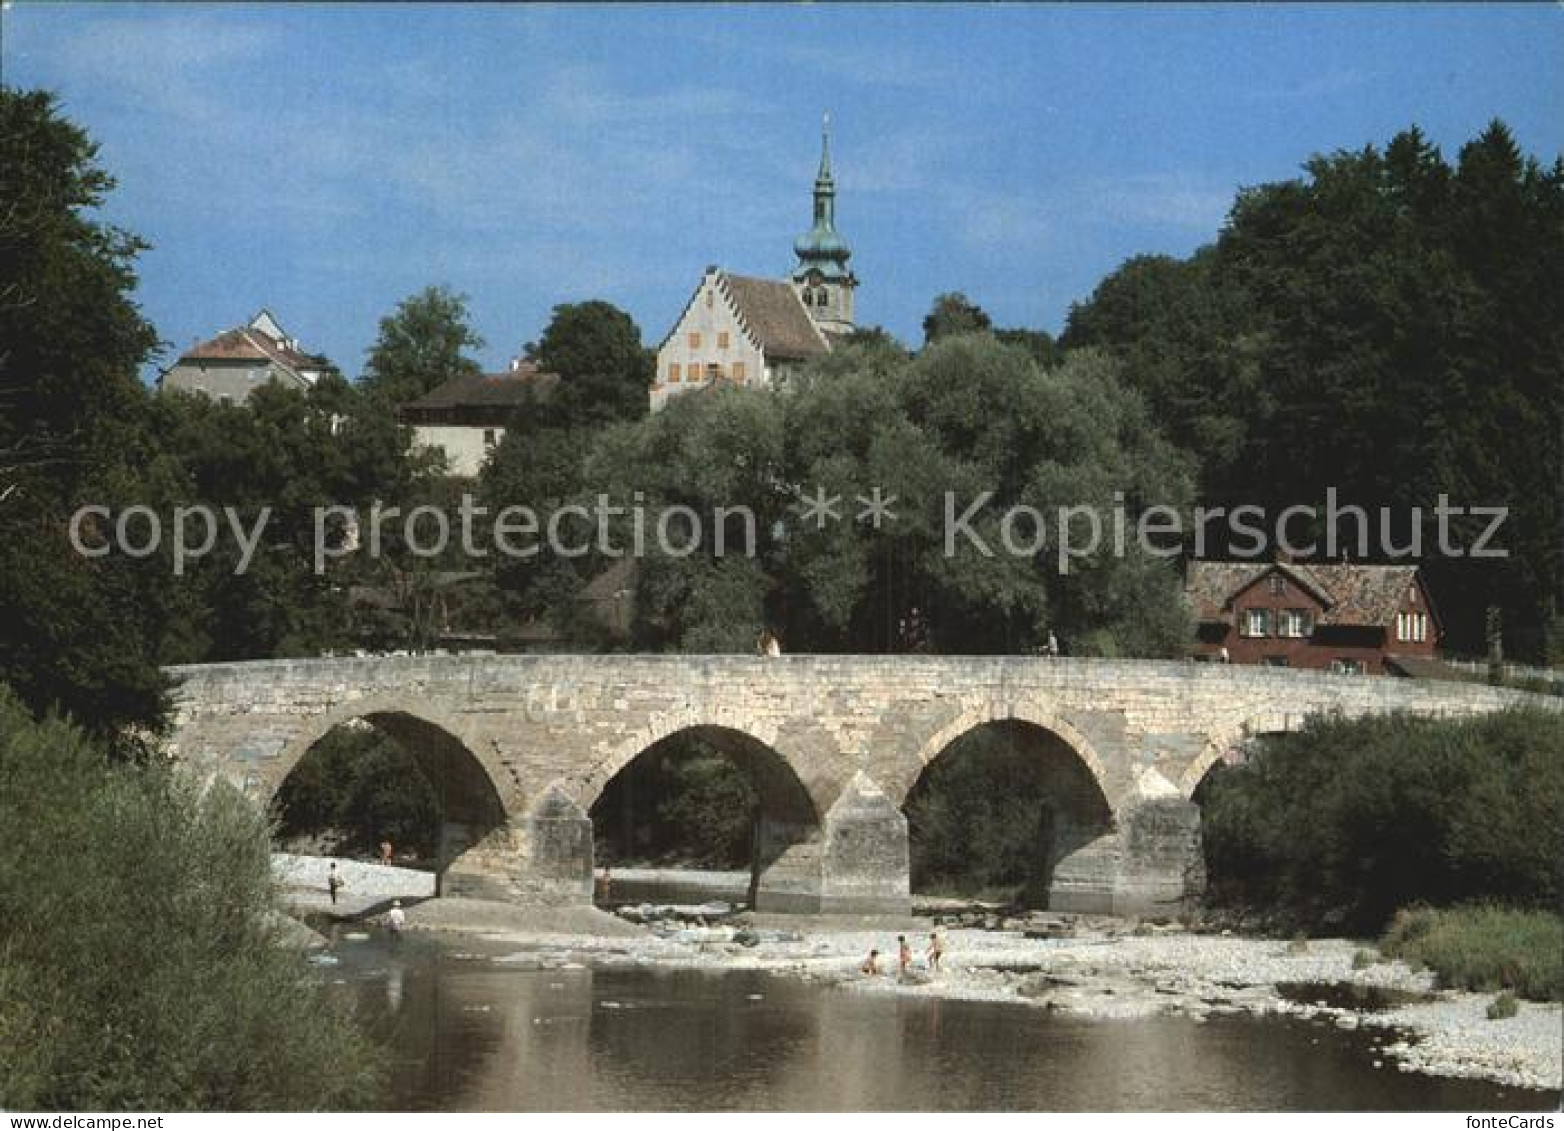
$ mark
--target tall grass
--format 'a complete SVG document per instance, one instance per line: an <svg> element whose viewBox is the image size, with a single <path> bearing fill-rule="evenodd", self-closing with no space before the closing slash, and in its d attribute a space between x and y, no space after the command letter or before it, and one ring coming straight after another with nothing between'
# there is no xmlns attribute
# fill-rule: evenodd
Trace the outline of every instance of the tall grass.
<svg viewBox="0 0 1564 1131"><path fill-rule="evenodd" d="M1564 1000L1564 919L1549 911L1521 911L1489 906L1476 906L1442 910L1418 908L1397 913L1380 943L1385 954L1434 971L1442 986L1485 992L1508 990L1532 1000Z"/></svg>

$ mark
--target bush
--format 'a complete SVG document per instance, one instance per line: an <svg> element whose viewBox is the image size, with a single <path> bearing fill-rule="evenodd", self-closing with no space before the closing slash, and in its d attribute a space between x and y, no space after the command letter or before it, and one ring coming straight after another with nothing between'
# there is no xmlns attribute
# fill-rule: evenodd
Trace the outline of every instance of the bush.
<svg viewBox="0 0 1564 1131"><path fill-rule="evenodd" d="M330 1109L371 1104L380 1096L383 1057L345 1011L329 1002L297 952L281 944L274 905L266 821L243 797L219 783L208 789L163 767L111 767L103 749L65 721L35 722L6 689L0 691L0 930L0 1109L183 1110Z"/></svg>
<svg viewBox="0 0 1564 1131"><path fill-rule="evenodd" d="M1398 912L1380 944L1385 954L1434 971L1441 986L1484 992L1507 990L1532 1000L1564 1000L1564 920L1555 912L1510 910L1492 906L1476 906L1445 910L1421 908Z"/></svg>
<svg viewBox="0 0 1564 1131"><path fill-rule="evenodd" d="M1487 899L1523 907L1557 907L1560 897L1556 836L1564 809L1564 714L1528 707L1460 720L1429 720L1397 715L1352 720L1330 717L1312 719L1303 730L1266 741L1245 766L1215 770L1196 796L1202 802L1209 891L1214 902L1286 909L1297 923L1378 932L1396 908L1416 903L1444 906Z"/></svg>
<svg viewBox="0 0 1564 1131"><path fill-rule="evenodd" d="M1516 1016L1518 1012L1518 1001L1514 994L1508 991L1503 991L1487 1006L1486 1015L1489 1020L1497 1020L1506 1019Z"/></svg>

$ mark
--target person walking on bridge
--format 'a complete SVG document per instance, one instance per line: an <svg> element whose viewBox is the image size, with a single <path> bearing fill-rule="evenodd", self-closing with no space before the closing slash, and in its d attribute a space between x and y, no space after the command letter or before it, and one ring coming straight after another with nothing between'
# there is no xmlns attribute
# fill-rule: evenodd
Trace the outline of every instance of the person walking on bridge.
<svg viewBox="0 0 1564 1131"><path fill-rule="evenodd" d="M327 884L331 904L336 906L338 893L344 885L341 875L337 871L336 861L332 861L328 867Z"/></svg>

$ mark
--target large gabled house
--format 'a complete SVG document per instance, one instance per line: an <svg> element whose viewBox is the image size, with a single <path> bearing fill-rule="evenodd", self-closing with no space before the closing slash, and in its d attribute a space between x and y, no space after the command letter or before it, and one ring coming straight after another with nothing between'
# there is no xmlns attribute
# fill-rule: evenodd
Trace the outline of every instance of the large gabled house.
<svg viewBox="0 0 1564 1131"><path fill-rule="evenodd" d="M738 276L710 266L673 329L658 348L656 375L651 388L651 409L658 410L670 397L720 383L770 385L779 367L830 353L830 342L810 316L792 285L787 281Z"/></svg>
<svg viewBox="0 0 1564 1131"><path fill-rule="evenodd" d="M325 358L305 352L265 308L243 326L232 328L185 351L158 379L159 390L181 390L204 395L223 403L244 404L257 387L272 382L303 390L310 389L331 366Z"/></svg>
<svg viewBox="0 0 1564 1131"><path fill-rule="evenodd" d="M1198 624L1194 655L1199 659L1370 674L1431 674L1436 667L1441 625L1418 566L1332 563L1193 561L1186 568L1185 597Z"/></svg>

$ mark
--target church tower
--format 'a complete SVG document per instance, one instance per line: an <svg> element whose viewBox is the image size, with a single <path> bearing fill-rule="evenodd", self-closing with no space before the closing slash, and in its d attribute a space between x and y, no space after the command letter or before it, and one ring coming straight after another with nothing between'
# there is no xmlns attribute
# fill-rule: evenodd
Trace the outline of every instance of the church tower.
<svg viewBox="0 0 1564 1131"><path fill-rule="evenodd" d="M794 243L798 264L791 276L792 285L809 314L821 331L830 334L848 334L854 330L854 294L858 281L847 264L852 252L834 227L835 187L830 165L829 144L829 114L823 119L821 160L814 186L814 220L812 228Z"/></svg>

